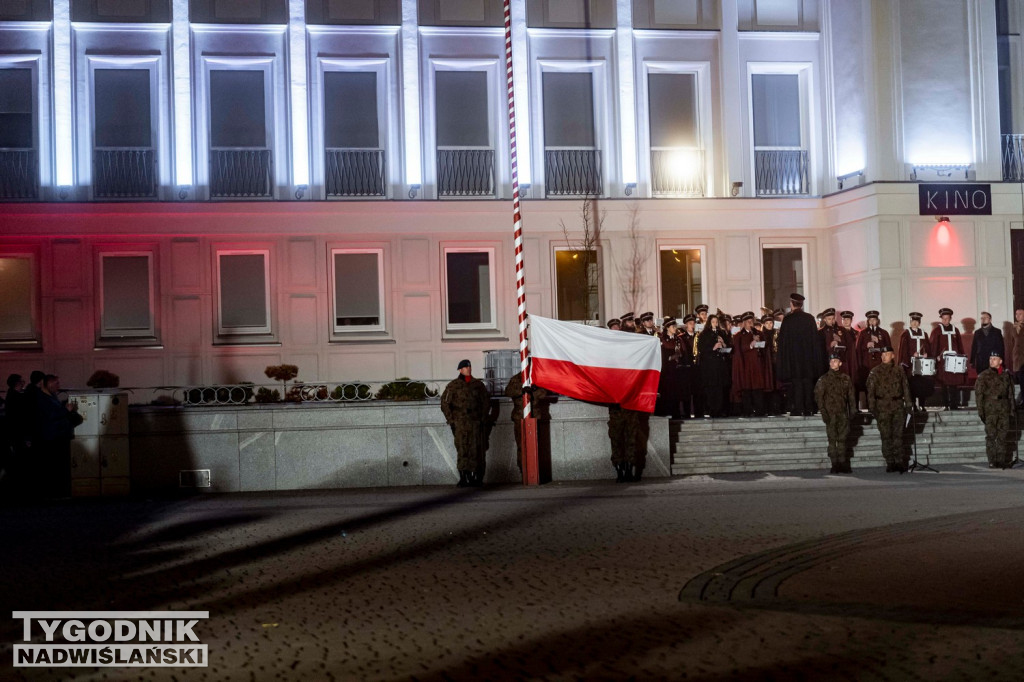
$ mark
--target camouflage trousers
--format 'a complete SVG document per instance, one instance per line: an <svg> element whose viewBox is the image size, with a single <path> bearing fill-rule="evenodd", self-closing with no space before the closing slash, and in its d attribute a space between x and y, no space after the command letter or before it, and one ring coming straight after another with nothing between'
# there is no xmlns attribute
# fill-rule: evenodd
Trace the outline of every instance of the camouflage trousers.
<svg viewBox="0 0 1024 682"><path fill-rule="evenodd" d="M849 418L846 414L823 416L823 420L826 426L828 441L828 457L833 465L845 464L848 459L848 438L850 429Z"/></svg>
<svg viewBox="0 0 1024 682"><path fill-rule="evenodd" d="M1010 462L1008 447L1008 430L1010 426L1010 415L1008 410L988 409L986 416L985 424L986 440L986 453L989 464L1002 466Z"/></svg>
<svg viewBox="0 0 1024 682"><path fill-rule="evenodd" d="M646 447L646 427L649 427L646 419L647 415L634 411L613 406L609 408L608 433L611 445L611 460L613 464L628 463L642 467L645 463ZM642 439L643 445L642 451L639 444Z"/></svg>
<svg viewBox="0 0 1024 682"><path fill-rule="evenodd" d="M457 469L462 472L477 471L483 463L486 433L484 424L478 421L469 419L456 419L452 427L457 455Z"/></svg>
<svg viewBox="0 0 1024 682"><path fill-rule="evenodd" d="M882 454L887 465L895 465L906 466L909 462L909 455L906 451L903 444L903 436L905 425L906 413L901 405L898 409L881 411L875 415L876 423L882 442Z"/></svg>

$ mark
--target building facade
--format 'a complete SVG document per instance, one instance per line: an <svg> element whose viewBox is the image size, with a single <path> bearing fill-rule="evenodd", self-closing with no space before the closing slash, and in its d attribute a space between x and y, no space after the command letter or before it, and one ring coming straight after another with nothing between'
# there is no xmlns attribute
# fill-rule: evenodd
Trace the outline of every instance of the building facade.
<svg viewBox="0 0 1024 682"><path fill-rule="evenodd" d="M502 4L492 0L24 0L0 5L0 373L43 368L78 386L96 369L114 370L128 387L262 381L266 365L292 363L306 382L447 377L459 359L517 345ZM806 294L811 308L879 309L887 326L919 308L931 320L947 304L970 327L981 309L1010 320L1024 265L1024 83L1019 0L514 0L511 5L519 164L524 193L526 288L529 312L561 319L597 322L630 310L682 316L702 302L732 313L783 306L792 289ZM919 206L919 185L923 183L971 183L989 190L976 215L934 215Z"/></svg>

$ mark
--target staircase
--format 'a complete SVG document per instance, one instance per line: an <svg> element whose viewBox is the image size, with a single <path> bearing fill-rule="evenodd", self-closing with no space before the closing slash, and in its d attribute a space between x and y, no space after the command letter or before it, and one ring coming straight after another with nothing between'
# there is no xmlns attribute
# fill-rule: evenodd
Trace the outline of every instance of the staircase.
<svg viewBox="0 0 1024 682"><path fill-rule="evenodd" d="M787 417L711 419L676 421L671 423L672 475L775 471L829 468L825 425L818 416L805 418ZM953 411L931 411L916 415L912 424L916 430L917 455L920 462L940 467L944 464L978 463L987 465L984 427L974 409ZM872 417L864 413L851 424L852 468L884 467L880 438ZM914 439L908 427L905 436L905 445L912 454ZM1014 432L1015 440L1020 440L1020 430Z"/></svg>

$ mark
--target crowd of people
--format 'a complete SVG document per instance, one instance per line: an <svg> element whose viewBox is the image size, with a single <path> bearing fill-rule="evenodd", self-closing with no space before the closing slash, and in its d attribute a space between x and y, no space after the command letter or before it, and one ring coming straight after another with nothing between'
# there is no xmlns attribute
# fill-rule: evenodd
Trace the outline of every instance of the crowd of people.
<svg viewBox="0 0 1024 682"><path fill-rule="evenodd" d="M62 401L59 376L33 370L27 382L20 374L11 374L7 379L7 391L3 400L4 415L2 432L4 461L0 462L1 483L13 493L24 497L65 498L71 495L70 443L74 436L74 429L83 422L75 402Z"/></svg>

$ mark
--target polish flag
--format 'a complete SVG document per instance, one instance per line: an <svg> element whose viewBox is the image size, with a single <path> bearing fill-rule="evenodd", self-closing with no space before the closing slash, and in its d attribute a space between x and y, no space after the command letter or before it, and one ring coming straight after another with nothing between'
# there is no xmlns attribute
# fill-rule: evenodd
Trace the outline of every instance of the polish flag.
<svg viewBox="0 0 1024 682"><path fill-rule="evenodd" d="M530 315L530 344L532 363L532 383L569 397L592 402L617 403L624 408L650 413L654 411L661 368L661 350L658 338L642 334L623 332Z"/></svg>

